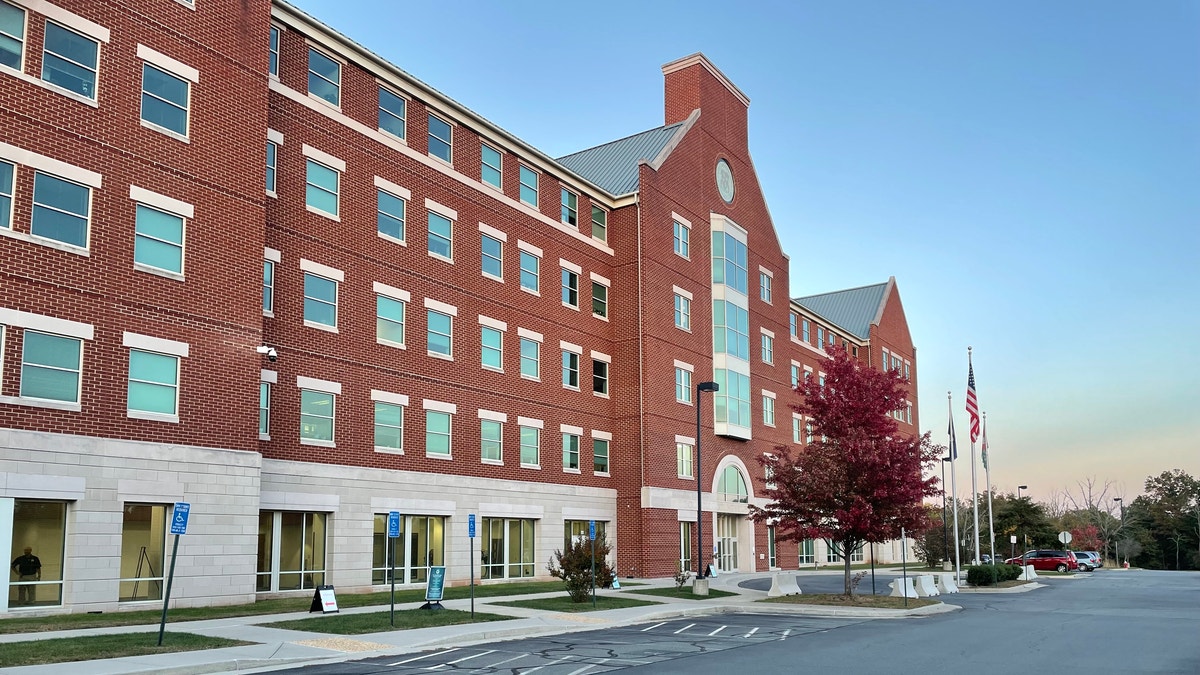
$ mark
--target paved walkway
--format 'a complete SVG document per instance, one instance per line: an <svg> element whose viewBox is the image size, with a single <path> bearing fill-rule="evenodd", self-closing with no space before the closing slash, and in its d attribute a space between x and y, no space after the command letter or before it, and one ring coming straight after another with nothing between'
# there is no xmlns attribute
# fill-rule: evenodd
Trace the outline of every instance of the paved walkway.
<svg viewBox="0 0 1200 675"><path fill-rule="evenodd" d="M762 588L774 573L734 573L710 579L711 589L733 592L735 596L700 601L641 596L663 604L573 614L489 604L531 598L562 596L563 592L475 599L475 611L512 616L510 620L346 636L271 628L263 624L309 617L306 612L169 623L168 630L256 642L247 646L143 656L0 669L2 675L195 675L231 672L245 673L266 672L283 667L337 662L376 656L404 654L438 648L467 646L496 640L558 634L686 616L730 612L790 613L814 616L906 617L956 610L958 606L946 604L909 610L887 610L765 603L754 603L767 595L766 591L747 588L745 582ZM158 624L0 635L0 650L4 643L118 633L157 632ZM606 595L651 587L673 586L671 579L637 580L639 587L601 591ZM808 575L840 575L836 570L794 572L802 588ZM444 601L445 608L469 611L471 600ZM384 606L341 609L342 614L387 611ZM397 604L397 609L414 609L422 603Z"/></svg>

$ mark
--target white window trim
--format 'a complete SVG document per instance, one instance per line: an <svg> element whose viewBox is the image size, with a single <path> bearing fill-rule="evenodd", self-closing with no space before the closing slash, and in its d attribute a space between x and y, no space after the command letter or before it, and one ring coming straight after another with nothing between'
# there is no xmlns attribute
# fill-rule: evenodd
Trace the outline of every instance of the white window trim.
<svg viewBox="0 0 1200 675"><path fill-rule="evenodd" d="M14 0L16 4L24 6L30 10L76 31L85 34L93 39L106 43L110 42L110 30L100 25L43 0Z"/></svg>
<svg viewBox="0 0 1200 675"><path fill-rule="evenodd" d="M278 372L276 371L261 369L260 372L260 382L264 382L272 384L278 384Z"/></svg>
<svg viewBox="0 0 1200 675"><path fill-rule="evenodd" d="M506 333L508 329L506 322L482 315L478 315L478 321L480 325L489 327Z"/></svg>
<svg viewBox="0 0 1200 675"><path fill-rule="evenodd" d="M411 191L397 184L379 176L374 176L374 183L375 187L383 190L405 200L406 202L411 201Z"/></svg>
<svg viewBox="0 0 1200 675"><path fill-rule="evenodd" d="M345 275L343 271L308 259L300 258L300 267L302 271L308 272L342 283L345 281Z"/></svg>
<svg viewBox="0 0 1200 675"><path fill-rule="evenodd" d="M674 360L674 367L683 369L689 372L694 372L694 367L692 364L684 362L678 360Z"/></svg>
<svg viewBox="0 0 1200 675"><path fill-rule="evenodd" d="M479 231L492 237L506 244L508 240L508 235L504 232L494 227L488 225L480 221L478 224Z"/></svg>
<svg viewBox="0 0 1200 675"><path fill-rule="evenodd" d="M423 304L426 309L431 309L452 316L457 317L458 313L458 307L429 298L424 298Z"/></svg>
<svg viewBox="0 0 1200 675"><path fill-rule="evenodd" d="M375 294L381 295L396 300L407 303L411 301L411 296L409 292L398 288L393 287L377 281L373 283L373 290Z"/></svg>
<svg viewBox="0 0 1200 675"><path fill-rule="evenodd" d="M130 199L150 207L189 219L194 219L194 205L187 203L131 184L129 194Z"/></svg>
<svg viewBox="0 0 1200 675"><path fill-rule="evenodd" d="M425 208L451 220L457 222L458 218L458 212L450 207L441 204L428 198L427 197L424 201Z"/></svg>
<svg viewBox="0 0 1200 675"><path fill-rule="evenodd" d="M560 340L560 349L564 351L569 351L577 354L578 355L582 356L583 352L583 348L580 346L575 344Z"/></svg>
<svg viewBox="0 0 1200 675"><path fill-rule="evenodd" d="M336 170L340 173L345 173L346 169L346 162L332 155L307 144L303 144L302 151L303 156L307 157Z"/></svg>
<svg viewBox="0 0 1200 675"><path fill-rule="evenodd" d="M593 350L590 351L590 356L592 359L612 364L611 363L612 359L610 355L600 352Z"/></svg>
<svg viewBox="0 0 1200 675"><path fill-rule="evenodd" d="M540 419L530 418L518 416L517 421L519 426L524 426L536 428L540 430L544 430L544 421Z"/></svg>
<svg viewBox="0 0 1200 675"><path fill-rule="evenodd" d="M422 409L446 413L453 415L457 415L457 405L452 403L444 402L428 399L422 399Z"/></svg>
<svg viewBox="0 0 1200 675"><path fill-rule="evenodd" d="M560 267L568 270L578 275L582 275L582 270L581 266L561 258L560 257L559 262Z"/></svg>
<svg viewBox="0 0 1200 675"><path fill-rule="evenodd" d="M518 327L517 332L519 337L523 337L539 343L544 343L544 337L542 333L530 330L522 327Z"/></svg>
<svg viewBox="0 0 1200 675"><path fill-rule="evenodd" d="M277 264L281 263L281 251L268 247L264 247L264 259Z"/></svg>
<svg viewBox="0 0 1200 675"><path fill-rule="evenodd" d="M673 285L672 287L673 293L684 297L690 301L694 299L692 293L678 286Z"/></svg>
<svg viewBox="0 0 1200 675"><path fill-rule="evenodd" d="M284 145L284 137L283 133L268 127L267 134L267 140L279 146Z"/></svg>
<svg viewBox="0 0 1200 675"><path fill-rule="evenodd" d="M371 389L371 400L393 404L405 407L409 407L409 398L407 395L378 390Z"/></svg>
<svg viewBox="0 0 1200 675"><path fill-rule="evenodd" d="M296 376L296 384L297 388L321 392L336 395L342 395L342 383L330 381L304 376Z"/></svg>
<svg viewBox="0 0 1200 675"><path fill-rule="evenodd" d="M487 409L478 409L477 412L478 419L494 421L502 423L507 423L508 419L508 415L502 412L486 410Z"/></svg>
<svg viewBox="0 0 1200 675"><path fill-rule="evenodd" d="M454 158L454 138L457 122L448 116L429 109L427 113L426 143L427 151L426 155L431 159L444 165L452 167ZM442 139L434 135L428 126L428 117L434 117L443 122L450 128L450 139ZM430 138L436 138L448 146L450 156L449 160L444 159L434 154L428 150L428 142Z"/></svg>
<svg viewBox="0 0 1200 675"><path fill-rule="evenodd" d="M25 328L39 332L50 333L61 336L91 341L94 336L94 326L90 324L36 314L5 308L0 308L0 324Z"/></svg>
<svg viewBox="0 0 1200 675"><path fill-rule="evenodd" d="M186 358L189 354L189 343L143 335L126 331L123 335L122 346L135 349Z"/></svg>
<svg viewBox="0 0 1200 675"><path fill-rule="evenodd" d="M188 81L194 84L199 82L199 71L192 67L142 44L137 45L137 57L142 60L161 69Z"/></svg>
<svg viewBox="0 0 1200 675"><path fill-rule="evenodd" d="M0 141L0 158L8 161L51 174L57 177L98 189L102 187L102 181L103 175L59 160L14 146Z"/></svg>

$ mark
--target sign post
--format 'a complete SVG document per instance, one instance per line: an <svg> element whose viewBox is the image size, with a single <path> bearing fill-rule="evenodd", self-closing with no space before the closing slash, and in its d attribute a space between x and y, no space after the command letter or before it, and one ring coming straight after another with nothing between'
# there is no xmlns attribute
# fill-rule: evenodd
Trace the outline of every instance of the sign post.
<svg viewBox="0 0 1200 675"><path fill-rule="evenodd" d="M175 566L180 536L186 533L190 510L190 503L184 502L177 502L174 507L171 523L170 532L174 537L171 562L165 591L163 608L157 645L162 646Z"/></svg>
<svg viewBox="0 0 1200 675"><path fill-rule="evenodd" d="M596 609L596 585L595 562L595 545L596 531L595 520L589 520L589 537L591 544L591 572L592 594L593 608Z"/></svg>
<svg viewBox="0 0 1200 675"><path fill-rule="evenodd" d="M388 515L387 529L389 552L389 564L388 575L390 579L391 593L390 625L394 628L395 598L395 543L400 533L400 515L398 511L390 511Z"/></svg>
<svg viewBox="0 0 1200 675"><path fill-rule="evenodd" d="M468 518L469 554L470 576L470 595L471 617L474 621L474 589L475 585L474 568L474 547L473 543L476 536L476 517L473 512Z"/></svg>

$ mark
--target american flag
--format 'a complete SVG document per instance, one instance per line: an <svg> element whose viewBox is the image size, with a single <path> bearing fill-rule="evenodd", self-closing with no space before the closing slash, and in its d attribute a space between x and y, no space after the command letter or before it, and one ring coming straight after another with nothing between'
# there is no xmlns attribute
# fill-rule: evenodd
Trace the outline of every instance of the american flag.
<svg viewBox="0 0 1200 675"><path fill-rule="evenodd" d="M983 467L987 470L989 470L988 461L988 444L986 430L986 418L983 423L982 440L982 450L981 454Z"/></svg>
<svg viewBox="0 0 1200 675"><path fill-rule="evenodd" d="M949 449L951 460L957 460L957 455L956 434L955 434L952 416L950 417L948 431L950 445Z"/></svg>
<svg viewBox="0 0 1200 675"><path fill-rule="evenodd" d="M967 391L966 396L966 410L970 417L970 439L973 444L979 438L980 432L980 418L975 385L975 379L973 373L973 365L969 364L969 374Z"/></svg>

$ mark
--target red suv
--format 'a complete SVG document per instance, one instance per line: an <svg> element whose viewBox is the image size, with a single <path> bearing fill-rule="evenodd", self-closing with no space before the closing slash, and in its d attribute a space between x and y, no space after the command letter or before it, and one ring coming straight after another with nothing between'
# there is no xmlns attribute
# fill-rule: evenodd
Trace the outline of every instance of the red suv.
<svg viewBox="0 0 1200 675"><path fill-rule="evenodd" d="M1034 550L1026 552L1023 556L1006 560L1008 564L1025 565L1032 565L1036 570L1065 572L1079 570L1079 564L1073 552L1061 550Z"/></svg>

